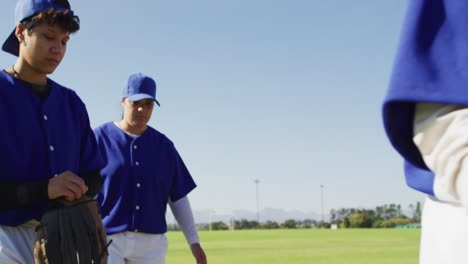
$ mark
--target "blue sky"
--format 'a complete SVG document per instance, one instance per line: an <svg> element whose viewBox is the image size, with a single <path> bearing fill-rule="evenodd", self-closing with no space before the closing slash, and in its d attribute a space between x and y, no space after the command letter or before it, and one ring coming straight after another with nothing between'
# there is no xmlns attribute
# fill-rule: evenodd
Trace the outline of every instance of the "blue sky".
<svg viewBox="0 0 468 264"><path fill-rule="evenodd" d="M173 140L199 186L189 196L194 210L209 209L224 213L239 209L256 211L254 179L259 179L260 207L321 212L320 185L324 185L325 209L345 207L372 207L388 203L398 203L404 206L422 200L423 196L405 185L400 158L387 143L382 126L380 107L387 85L396 48L406 2L402 0L382 1L366 0L356 1L334 0L323 1L307 0L237 0L161 1L157 0L119 1L101 0L97 1L71 1L72 7L81 19L81 29L70 41L65 59L51 78L77 91L87 106L93 128L105 122L118 120L121 114L120 97L124 81L132 73L141 72L154 77L158 85L157 97L162 107L155 109L150 124ZM0 35L3 41L14 27L14 0L7 0L0 10ZM14 57L2 52L0 58L2 68L10 67L15 61Z"/></svg>

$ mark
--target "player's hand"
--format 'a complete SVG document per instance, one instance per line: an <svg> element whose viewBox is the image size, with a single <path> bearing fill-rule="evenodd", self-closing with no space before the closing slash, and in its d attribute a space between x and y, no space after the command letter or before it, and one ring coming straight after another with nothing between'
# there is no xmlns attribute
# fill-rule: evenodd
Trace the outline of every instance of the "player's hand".
<svg viewBox="0 0 468 264"><path fill-rule="evenodd" d="M200 244L199 243L195 243L190 246L191 248L192 253L196 260L196 263L199 264L207 264L207 258Z"/></svg>
<svg viewBox="0 0 468 264"><path fill-rule="evenodd" d="M71 202L79 199L88 191L88 187L85 185L84 180L80 177L69 171L66 171L57 176L53 177L54 178L49 179L48 186L48 193L49 199L63 198L64 199Z"/></svg>

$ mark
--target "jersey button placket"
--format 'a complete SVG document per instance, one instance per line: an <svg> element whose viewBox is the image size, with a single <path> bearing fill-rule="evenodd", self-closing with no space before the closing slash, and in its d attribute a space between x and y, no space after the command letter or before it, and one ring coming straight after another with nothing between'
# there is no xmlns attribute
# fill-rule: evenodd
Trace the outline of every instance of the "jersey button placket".
<svg viewBox="0 0 468 264"><path fill-rule="evenodd" d="M46 123L49 119L48 115L45 113L43 113L42 118L44 120L43 124L44 122L44 127L48 124ZM52 155L52 154L55 150L55 149L54 145L50 144L49 147L50 155ZM54 174L54 177L58 176L58 174ZM51 159L52 161L52 158Z"/></svg>
<svg viewBox="0 0 468 264"><path fill-rule="evenodd" d="M134 158L135 173L136 171L135 176L137 176L139 175L139 171L138 167L140 166L140 162L136 159L138 159L138 151L137 153L138 145L136 144L134 144L131 149L132 153L132 155L135 159ZM135 209L134 220L138 219L139 218L138 213L140 209L139 203L139 199L138 188L140 188L140 184L136 178L136 184L135 184L137 191L136 189L135 196ZM139 231L136 227L134 221L134 232L138 232Z"/></svg>
<svg viewBox="0 0 468 264"><path fill-rule="evenodd" d="M49 145L50 155L49 154L50 160L51 161L53 161L54 160L52 156L54 152L55 149L53 145ZM54 174L54 177L58 176L58 174ZM51 165L52 167L53 162Z"/></svg>
<svg viewBox="0 0 468 264"><path fill-rule="evenodd" d="M49 165L52 167L54 166L51 164L55 164L53 163L54 159L52 155L54 155L55 149L54 145L49 143L50 144L49 147L50 155L49 155L50 157L50 161L53 162ZM43 117L46 122L48 120L47 115L44 115ZM55 172L54 177L59 176Z"/></svg>
<svg viewBox="0 0 468 264"><path fill-rule="evenodd" d="M136 157L137 157L136 151L138 148L137 144L134 144L133 147L133 153L134 151L133 156ZM139 166L141 164L137 161L135 161L135 166Z"/></svg>

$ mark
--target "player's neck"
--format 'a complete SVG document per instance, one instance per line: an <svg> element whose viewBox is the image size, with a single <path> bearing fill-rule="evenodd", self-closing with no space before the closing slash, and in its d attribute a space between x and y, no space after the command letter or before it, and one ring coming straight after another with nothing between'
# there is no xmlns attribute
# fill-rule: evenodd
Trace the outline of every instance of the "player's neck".
<svg viewBox="0 0 468 264"><path fill-rule="evenodd" d="M36 71L24 62L22 60L18 59L18 61L7 71L11 74L16 78L29 83L42 86L46 84L47 82L47 75Z"/></svg>
<svg viewBox="0 0 468 264"><path fill-rule="evenodd" d="M146 130L147 129L147 125L143 126L145 127L137 126L133 126L128 123L124 120L120 120L122 121L117 122L119 127L124 131L131 134L135 135L139 135L143 134Z"/></svg>

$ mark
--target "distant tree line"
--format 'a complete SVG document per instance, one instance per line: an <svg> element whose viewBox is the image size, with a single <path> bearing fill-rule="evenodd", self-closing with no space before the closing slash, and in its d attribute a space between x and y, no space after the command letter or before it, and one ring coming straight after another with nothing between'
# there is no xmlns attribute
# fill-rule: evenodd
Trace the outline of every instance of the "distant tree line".
<svg viewBox="0 0 468 264"><path fill-rule="evenodd" d="M197 230L235 230L258 229L286 229L307 228L311 228L320 226L320 224L317 220L309 219L301 220L289 219L279 223L274 221L270 221L270 220L263 222L254 221L245 219L239 220L234 220L228 223L221 221L217 221L210 223L203 223L197 224ZM168 230L180 230L180 227L176 224L168 224Z"/></svg>
<svg viewBox="0 0 468 264"><path fill-rule="evenodd" d="M421 205L419 201L415 205L411 204L409 207L410 211L410 216L403 214L401 206L396 204L390 204L376 207L375 210L360 209L352 208L344 208L336 210L332 209L330 212L330 224L335 224L342 228L391 228L398 225L419 224L421 219Z"/></svg>
<svg viewBox="0 0 468 264"><path fill-rule="evenodd" d="M232 220L228 223L221 221L197 224L198 230L233 230L256 229L285 229L308 228L330 228L333 224L340 228L392 228L400 225L419 224L421 219L421 204L418 202L409 206L409 215L404 214L400 205L396 204L388 204L381 206L377 206L374 210L366 209L350 208L332 209L330 212L330 222L324 222L311 219L299 220L289 219L279 223L271 220L261 222L244 219L236 220ZM177 224L169 224L167 230L181 230Z"/></svg>
<svg viewBox="0 0 468 264"><path fill-rule="evenodd" d="M286 229L305 228L309 228L313 227L317 225L317 221L311 219L307 219L300 221L293 219L289 219L279 223L274 221L269 220L264 222L253 221L245 219L235 220L227 224L221 221L214 222L210 224L199 226L200 229L213 230L235 230L258 229Z"/></svg>

